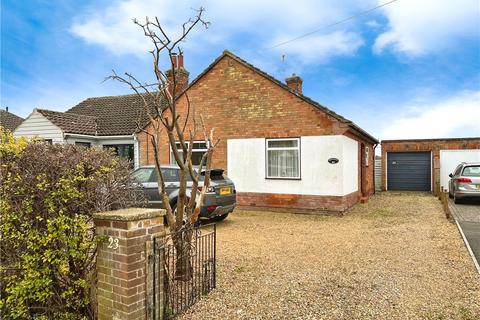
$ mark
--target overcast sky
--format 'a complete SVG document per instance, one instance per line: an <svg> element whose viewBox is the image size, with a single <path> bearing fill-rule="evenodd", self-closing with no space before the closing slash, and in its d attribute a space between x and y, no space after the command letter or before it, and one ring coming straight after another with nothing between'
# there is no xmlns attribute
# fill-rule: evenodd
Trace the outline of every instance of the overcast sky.
<svg viewBox="0 0 480 320"><path fill-rule="evenodd" d="M88 97L131 93L128 88L113 82L102 82L114 69L118 72L128 71L147 81L152 78L148 42L131 19L157 16L170 32L176 33L183 22L195 13L190 8L206 7L205 18L212 23L208 30L198 28L183 45L186 66L192 79L211 63L225 48L282 81L294 72L304 79L303 93L356 123L379 139L404 138L461 137L480 136L480 9L478 0L399 0L372 12L331 27L324 27L388 1L366 0L307 0L303 1L261 0L224 1L102 0L69 1L65 0L23 1L3 0L1 10L1 106L25 118L35 107L64 111ZM275 45L319 29L311 35L272 49Z"/></svg>

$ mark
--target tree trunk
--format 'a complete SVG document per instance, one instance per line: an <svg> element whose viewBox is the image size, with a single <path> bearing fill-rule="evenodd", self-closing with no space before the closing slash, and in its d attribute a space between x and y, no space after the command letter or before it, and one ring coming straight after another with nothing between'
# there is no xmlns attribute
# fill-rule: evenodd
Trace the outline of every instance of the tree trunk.
<svg viewBox="0 0 480 320"><path fill-rule="evenodd" d="M172 236L172 240L176 251L176 255L175 275L173 279L183 281L188 281L192 279L193 275L193 268L191 258L192 252L192 243L193 229L189 228L182 229L176 234Z"/></svg>

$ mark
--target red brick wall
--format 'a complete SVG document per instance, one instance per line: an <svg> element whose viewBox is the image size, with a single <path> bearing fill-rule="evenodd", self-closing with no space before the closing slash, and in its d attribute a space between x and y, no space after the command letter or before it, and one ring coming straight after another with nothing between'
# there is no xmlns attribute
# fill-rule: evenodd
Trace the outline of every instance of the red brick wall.
<svg viewBox="0 0 480 320"><path fill-rule="evenodd" d="M364 143L370 147L372 160L369 167L364 169L366 188L368 196L374 192L373 163L373 145L364 140L363 136L356 134L345 124L315 107L239 62L229 56L225 56L204 75L201 79L188 89L188 96L197 114L202 114L207 128L215 127L215 138L220 140L213 157L213 166L224 168L228 171L227 164L227 140L235 138L286 137L329 135L337 135L344 134L358 141ZM140 164L153 164L153 153L146 134L140 134L138 138L140 143ZM160 159L162 163L169 163L169 152L167 136L162 135L162 145L166 146L160 151ZM186 98L181 96L178 103L179 114L185 115ZM197 135L196 139L203 140L203 133ZM152 125L147 129L152 132Z"/></svg>
<svg viewBox="0 0 480 320"><path fill-rule="evenodd" d="M438 194L440 175L440 150L449 150L472 149L480 149L480 138L467 138L463 139L430 139L408 140L392 140L382 141L381 145L382 149L382 190L386 191L386 152L404 152L427 151L432 152L432 185L434 186L433 190L434 194Z"/></svg>
<svg viewBox="0 0 480 320"><path fill-rule="evenodd" d="M270 209L293 210L297 212L326 211L336 211L343 212L358 202L361 196L358 191L345 196L327 196L309 195L287 194L256 193L244 192L238 194L237 199L238 206L246 208L262 209L265 208Z"/></svg>

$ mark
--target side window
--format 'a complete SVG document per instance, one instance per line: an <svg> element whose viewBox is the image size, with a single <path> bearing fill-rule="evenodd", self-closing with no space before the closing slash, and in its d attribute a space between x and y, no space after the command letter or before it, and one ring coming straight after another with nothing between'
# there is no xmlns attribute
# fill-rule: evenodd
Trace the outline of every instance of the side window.
<svg viewBox="0 0 480 320"><path fill-rule="evenodd" d="M141 168L137 170L133 173L133 175L134 179L141 183L151 182L152 172L153 171L155 171L151 168Z"/></svg>
<svg viewBox="0 0 480 320"><path fill-rule="evenodd" d="M162 172L165 182L178 182L179 180L178 170L177 169L167 168L161 168Z"/></svg>
<svg viewBox="0 0 480 320"><path fill-rule="evenodd" d="M461 165L457 166L457 167L454 173L454 176L460 175L461 170L463 166L464 165Z"/></svg>
<svg viewBox="0 0 480 320"><path fill-rule="evenodd" d="M152 174L151 174L149 182L158 182L157 177L157 173L155 167L152 171Z"/></svg>

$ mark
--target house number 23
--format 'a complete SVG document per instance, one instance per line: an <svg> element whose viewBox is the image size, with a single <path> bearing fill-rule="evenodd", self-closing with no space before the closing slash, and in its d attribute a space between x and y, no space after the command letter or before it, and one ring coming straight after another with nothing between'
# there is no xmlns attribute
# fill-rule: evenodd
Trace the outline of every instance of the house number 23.
<svg viewBox="0 0 480 320"><path fill-rule="evenodd" d="M110 249L114 249L114 250L118 249L119 245L119 240L118 238L110 237L108 239L108 243L107 247Z"/></svg>

